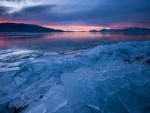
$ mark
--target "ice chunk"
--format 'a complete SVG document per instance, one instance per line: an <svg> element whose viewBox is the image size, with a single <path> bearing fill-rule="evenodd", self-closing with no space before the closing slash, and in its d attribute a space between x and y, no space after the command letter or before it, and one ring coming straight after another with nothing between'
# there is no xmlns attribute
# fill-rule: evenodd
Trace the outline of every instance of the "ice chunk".
<svg viewBox="0 0 150 113"><path fill-rule="evenodd" d="M77 110L79 106L83 106L82 108L83 109L88 106L89 109L94 109L98 110L100 109L95 98L94 99L95 92L91 86L91 85L95 84L90 80L92 76L93 75L85 75L90 73L86 73L82 72L80 73L70 73L62 75L62 79L65 89L65 90L67 93L67 95L73 106L73 110ZM84 106L82 105L84 104L87 106ZM77 72L79 72L78 70ZM73 89L75 90L72 90Z"/></svg>
<svg viewBox="0 0 150 113"><path fill-rule="evenodd" d="M19 67L19 65L23 62L15 62L11 63L6 63L4 64L8 66L6 67Z"/></svg>
<svg viewBox="0 0 150 113"><path fill-rule="evenodd" d="M39 88L37 89L31 89L24 91L25 96L31 99L38 100L39 100L41 95L43 91L43 90Z"/></svg>
<svg viewBox="0 0 150 113"><path fill-rule="evenodd" d="M43 83L38 87L41 87L52 86L56 84L55 82L50 79L51 80L48 80Z"/></svg>
<svg viewBox="0 0 150 113"><path fill-rule="evenodd" d="M117 92L117 96L120 101L125 108L126 108L129 113L141 113L141 112L138 106L138 102L137 104L136 102L132 95L129 93L128 88L124 87L126 88L124 88Z"/></svg>
<svg viewBox="0 0 150 113"><path fill-rule="evenodd" d="M8 95L9 98L13 99L17 98L21 96L21 93L19 88L13 88L9 90Z"/></svg>
<svg viewBox="0 0 150 113"><path fill-rule="evenodd" d="M13 71L19 70L19 67L15 67L11 68L2 68L1 67L0 72L4 72Z"/></svg>
<svg viewBox="0 0 150 113"><path fill-rule="evenodd" d="M13 52L13 50L9 49L7 50L2 50L0 51L0 55L3 54L5 54Z"/></svg>
<svg viewBox="0 0 150 113"><path fill-rule="evenodd" d="M21 98L16 98L10 102L9 105L9 109L16 107L14 108L18 109L23 107L22 106L26 103L26 100L21 100Z"/></svg>
<svg viewBox="0 0 150 113"><path fill-rule="evenodd" d="M68 99L66 98L66 94L65 94L63 86L59 85L55 86L54 86L50 89L49 90L44 96L41 100L40 102L36 103L30 105L29 108L26 109L22 112L25 113L27 112L34 113L37 111L37 112L46 113L61 113L62 111L59 110L65 110L62 112L65 112L66 110L66 113L72 113L72 111L70 107L68 105Z"/></svg>
<svg viewBox="0 0 150 113"><path fill-rule="evenodd" d="M45 52L44 55L47 56L59 55L59 53L53 52Z"/></svg>
<svg viewBox="0 0 150 113"><path fill-rule="evenodd" d="M21 77L26 78L27 77L33 73L31 70L26 70L28 71L21 72L20 75Z"/></svg>
<svg viewBox="0 0 150 113"><path fill-rule="evenodd" d="M59 107L59 109L53 113L63 113L61 112L68 113L74 113L69 105L66 105L62 107Z"/></svg>
<svg viewBox="0 0 150 113"><path fill-rule="evenodd" d="M102 112L111 113L121 113L119 112L124 113L128 113L127 109L125 107L118 98L114 95L110 95L108 98L107 102L105 106L106 107L104 107Z"/></svg>
<svg viewBox="0 0 150 113"><path fill-rule="evenodd" d="M0 105L6 104L6 103L10 101L10 98L6 97L5 94L0 93Z"/></svg>
<svg viewBox="0 0 150 113"><path fill-rule="evenodd" d="M0 91L7 93L8 93L11 88L12 90L13 85L14 87L14 81L13 83L12 78L7 77L5 78L1 78L0 81Z"/></svg>
<svg viewBox="0 0 150 113"><path fill-rule="evenodd" d="M18 86L19 85L20 85L24 83L27 79L25 79L21 77L15 77L14 79Z"/></svg>
<svg viewBox="0 0 150 113"><path fill-rule="evenodd" d="M42 104L37 106L36 106L31 110L27 113L45 113L47 108L46 109L46 105ZM28 112L24 112L22 113L26 113Z"/></svg>

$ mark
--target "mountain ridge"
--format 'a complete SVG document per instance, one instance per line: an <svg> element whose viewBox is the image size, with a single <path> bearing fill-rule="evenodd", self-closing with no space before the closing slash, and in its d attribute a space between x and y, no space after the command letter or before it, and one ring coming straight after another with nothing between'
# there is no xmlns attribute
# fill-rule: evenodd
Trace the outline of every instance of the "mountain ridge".
<svg viewBox="0 0 150 113"><path fill-rule="evenodd" d="M41 26L33 24L18 23L0 23L0 32L65 32L62 30L55 29L49 28L48 28Z"/></svg>
<svg viewBox="0 0 150 113"><path fill-rule="evenodd" d="M107 29L95 30L91 30L88 32L99 32L108 33L113 32L111 33L115 32L119 32L117 33L121 32L126 33L127 32L128 33L132 32L130 33L138 33L139 32L140 33L145 32L143 33L148 32L150 33L150 29L148 28L144 28L134 27L130 27L132 28L118 29Z"/></svg>

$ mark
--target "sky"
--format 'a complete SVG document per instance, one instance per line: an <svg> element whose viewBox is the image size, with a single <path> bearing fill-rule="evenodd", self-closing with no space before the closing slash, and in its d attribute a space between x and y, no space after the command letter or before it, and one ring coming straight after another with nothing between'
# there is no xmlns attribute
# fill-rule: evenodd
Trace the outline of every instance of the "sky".
<svg viewBox="0 0 150 113"><path fill-rule="evenodd" d="M87 31L93 29L100 30L98 29L109 28L118 29L130 27L150 27L150 0L0 0L0 23L8 22L23 23L36 24L51 28L67 30L80 31Z"/></svg>

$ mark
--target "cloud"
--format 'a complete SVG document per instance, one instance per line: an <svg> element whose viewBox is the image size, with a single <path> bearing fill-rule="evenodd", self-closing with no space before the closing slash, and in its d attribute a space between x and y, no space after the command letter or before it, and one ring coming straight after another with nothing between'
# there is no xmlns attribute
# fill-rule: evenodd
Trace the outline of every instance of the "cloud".
<svg viewBox="0 0 150 113"><path fill-rule="evenodd" d="M64 2L59 0L54 0L50 1L48 0L44 0L44 2L41 0L31 0L32 1L32 5L28 3L29 0L6 0L17 3L23 3L23 2L27 3L13 12L9 13L10 9L10 8L2 6L0 6L0 17L6 18L12 20L34 21L55 23L64 25L67 24L67 25L72 24L84 25L103 26L109 26L115 24L113 23L120 24L127 24L125 23L136 25L146 25L150 26L150 21L149 23L150 17L150 10L149 3L150 5L150 0L126 0L122 1L118 0L93 0L95 1L87 0L78 0L74 1L70 0L65 0Z"/></svg>
<svg viewBox="0 0 150 113"><path fill-rule="evenodd" d="M150 6L149 8L150 1L148 0L128 0L124 1L116 0L105 0L105 2L99 3L95 8L84 10L77 11L66 14L63 14L66 16L61 16L59 19L63 21L79 21L84 23L84 22L88 24L101 25L105 25L110 24L116 22L128 22L132 23L135 22L139 22L139 20L149 20L150 18Z"/></svg>
<svg viewBox="0 0 150 113"><path fill-rule="evenodd" d="M27 19L32 20L39 20L43 19L48 15L50 15L53 8L54 7L56 6L53 5L37 5L39 6L34 6L26 7L17 12L14 12L12 15L12 17L16 17L13 19L17 18L25 20L29 20ZM15 16L16 15L18 16ZM27 17L29 18L26 18Z"/></svg>
<svg viewBox="0 0 150 113"><path fill-rule="evenodd" d="M0 18L4 18L4 16L6 16L9 10L10 12L11 8L10 7L6 7L0 6Z"/></svg>

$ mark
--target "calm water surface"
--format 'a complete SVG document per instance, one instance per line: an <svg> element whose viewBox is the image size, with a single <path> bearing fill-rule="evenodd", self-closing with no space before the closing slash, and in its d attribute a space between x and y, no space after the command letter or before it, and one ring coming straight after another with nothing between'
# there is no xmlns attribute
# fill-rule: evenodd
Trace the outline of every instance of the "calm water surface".
<svg viewBox="0 0 150 113"><path fill-rule="evenodd" d="M94 47L98 45L100 45L111 44L120 42L139 41L146 41L150 40L150 34L125 34L117 33L105 34L99 33L81 32L66 32L62 33L0 33L0 50L9 49L15 48L32 50L45 51L52 51L60 53L68 52L73 51L81 50Z"/></svg>

